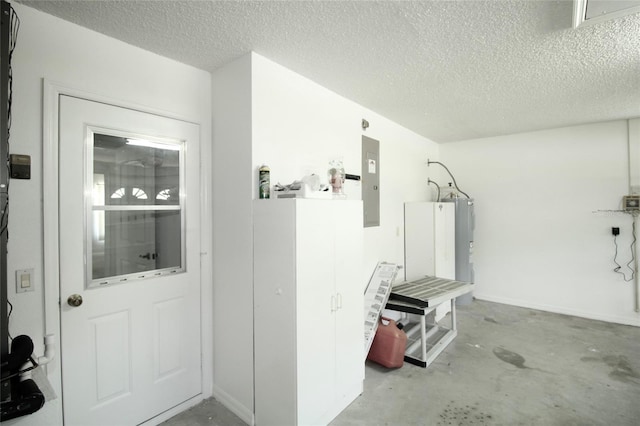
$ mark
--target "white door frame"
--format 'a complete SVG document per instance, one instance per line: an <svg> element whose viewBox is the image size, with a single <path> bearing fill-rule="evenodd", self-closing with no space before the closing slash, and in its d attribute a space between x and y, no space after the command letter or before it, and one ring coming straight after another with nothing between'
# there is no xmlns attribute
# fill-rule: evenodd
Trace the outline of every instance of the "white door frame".
<svg viewBox="0 0 640 426"><path fill-rule="evenodd" d="M200 125L202 134L202 124L194 120L164 111L91 93L68 86L43 79L43 227L43 253L44 257L43 276L45 335L51 334L55 336L56 348L60 347L60 296L58 183L59 175L58 158L59 140L59 96L66 95L135 110ZM202 393L195 397L167 411L145 423L150 425L159 423L211 396L213 387L213 311L212 259L211 200L211 160L211 144L206 141L200 140L201 149L200 164L201 209L200 214L201 244L200 250L201 264L201 331ZM63 398L61 382L61 368L60 355L47 367L47 375L59 397ZM62 403L57 406L62 419Z"/></svg>

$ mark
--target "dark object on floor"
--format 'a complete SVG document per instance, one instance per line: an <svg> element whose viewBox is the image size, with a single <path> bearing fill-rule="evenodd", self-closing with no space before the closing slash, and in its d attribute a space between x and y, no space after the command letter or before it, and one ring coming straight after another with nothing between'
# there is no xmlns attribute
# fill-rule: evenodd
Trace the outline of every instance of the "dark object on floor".
<svg viewBox="0 0 640 426"><path fill-rule="evenodd" d="M11 346L11 351L7 356L2 358L2 382L10 381L11 385L11 398L1 403L0 418L2 422L36 412L44 405L45 400L42 393L36 384L32 379L21 380L20 375L38 366L31 357L34 347L31 338L25 335L20 335L13 339ZM31 360L33 366L22 370L20 369Z"/></svg>

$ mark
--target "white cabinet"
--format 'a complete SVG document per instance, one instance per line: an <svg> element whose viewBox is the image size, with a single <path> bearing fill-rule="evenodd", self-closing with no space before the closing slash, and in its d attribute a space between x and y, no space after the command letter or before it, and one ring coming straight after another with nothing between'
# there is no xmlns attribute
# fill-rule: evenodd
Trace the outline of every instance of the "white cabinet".
<svg viewBox="0 0 640 426"><path fill-rule="evenodd" d="M363 240L362 215L362 202L350 200L283 199L283 200L254 200L254 322L255 378L255 421L257 426L276 425L326 425L362 392L364 376L363 348L363 285L361 281Z"/></svg>
<svg viewBox="0 0 640 426"><path fill-rule="evenodd" d="M405 280L409 281L421 278L425 275L451 279L455 279L455 207L452 203L422 202L406 202L405 207Z"/></svg>
<svg viewBox="0 0 640 426"><path fill-rule="evenodd" d="M406 202L405 210L405 281L412 281L426 276L436 276L441 278L454 279L456 274L455 263L455 207L453 203L433 202ZM446 304L438 308L435 315L437 321L450 311L450 307Z"/></svg>

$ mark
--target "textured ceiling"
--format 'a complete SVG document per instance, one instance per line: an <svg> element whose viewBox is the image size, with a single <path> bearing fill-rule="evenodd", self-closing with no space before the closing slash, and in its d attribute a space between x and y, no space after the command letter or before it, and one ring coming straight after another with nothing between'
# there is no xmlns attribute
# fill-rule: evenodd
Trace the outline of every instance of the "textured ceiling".
<svg viewBox="0 0 640 426"><path fill-rule="evenodd" d="M250 51L254 51L436 142L445 142L640 116L640 13L586 27L572 28L572 1L146 1L23 1L22 3L136 46L205 70L211 71Z"/></svg>

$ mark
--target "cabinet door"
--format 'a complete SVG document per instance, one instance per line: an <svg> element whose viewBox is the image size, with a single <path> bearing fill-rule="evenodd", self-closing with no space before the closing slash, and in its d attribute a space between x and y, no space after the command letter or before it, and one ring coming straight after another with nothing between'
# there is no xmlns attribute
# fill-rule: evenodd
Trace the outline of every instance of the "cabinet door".
<svg viewBox="0 0 640 426"><path fill-rule="evenodd" d="M364 285L362 278L363 227L361 223L362 211L362 204L357 202L340 202L334 211L335 249L336 281L336 291L338 303L338 308L335 313L336 359L336 398L343 398L349 390L361 384L364 379L364 362L362 356L362 349L364 345L363 304Z"/></svg>
<svg viewBox="0 0 640 426"><path fill-rule="evenodd" d="M296 420L297 389L296 362L296 258L295 207L292 201L282 202L266 200L255 200L254 205L254 336L255 420L257 425L295 424Z"/></svg>
<svg viewBox="0 0 640 426"><path fill-rule="evenodd" d="M419 279L427 275L455 279L455 207L453 203L412 202L405 204L405 280L412 280Z"/></svg>
<svg viewBox="0 0 640 426"><path fill-rule="evenodd" d="M455 279L456 267L455 232L455 205L452 203L433 203L434 213L434 224L435 268L435 275L442 278Z"/></svg>
<svg viewBox="0 0 640 426"><path fill-rule="evenodd" d="M298 425L317 424L332 404L335 386L334 379L335 364L334 311L337 302L335 298L334 233L331 214L333 201L318 200L298 200L296 214L296 230L297 322Z"/></svg>
<svg viewBox="0 0 640 426"><path fill-rule="evenodd" d="M404 270L405 276L405 280L409 281L421 278L427 275L435 275L435 264L436 252L434 234L434 203L428 202L409 202L404 205L405 211L405 266Z"/></svg>

